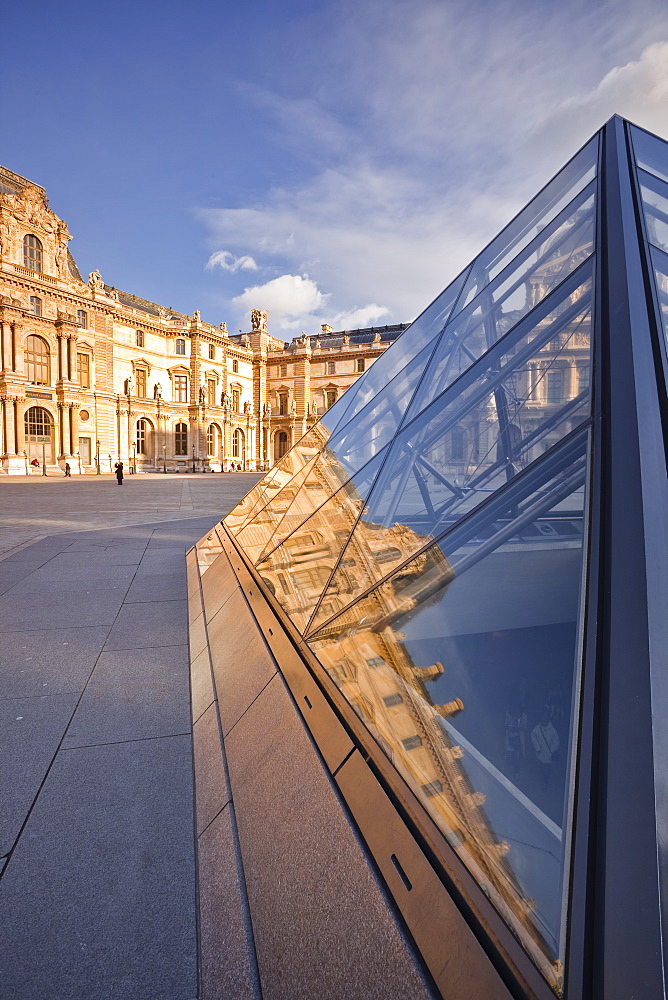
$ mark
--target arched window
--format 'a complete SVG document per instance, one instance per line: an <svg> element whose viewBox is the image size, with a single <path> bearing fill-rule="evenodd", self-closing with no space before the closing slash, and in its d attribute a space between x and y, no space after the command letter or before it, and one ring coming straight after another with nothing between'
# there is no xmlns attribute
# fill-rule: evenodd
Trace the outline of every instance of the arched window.
<svg viewBox="0 0 668 1000"><path fill-rule="evenodd" d="M175 432L175 454L180 455L187 455L188 439L188 432L187 425L183 422L176 423Z"/></svg>
<svg viewBox="0 0 668 1000"><path fill-rule="evenodd" d="M52 424L51 416L48 411L41 407L33 406L28 409L25 415L25 432L28 437L41 439L46 438L50 439Z"/></svg>
<svg viewBox="0 0 668 1000"><path fill-rule="evenodd" d="M185 355L186 352L185 347L185 340L181 339L177 339L175 342L175 353L178 355Z"/></svg>
<svg viewBox="0 0 668 1000"><path fill-rule="evenodd" d="M137 330L135 336L136 342L136 346L143 348L144 346L144 334L142 330Z"/></svg>
<svg viewBox="0 0 668 1000"><path fill-rule="evenodd" d="M35 272L42 273L43 249L42 244L38 238L31 234L27 234L23 240L23 258L24 266Z"/></svg>
<svg viewBox="0 0 668 1000"><path fill-rule="evenodd" d="M30 296L30 305L29 310L32 315L36 316L41 317L42 313L42 301L40 297L34 296Z"/></svg>
<svg viewBox="0 0 668 1000"><path fill-rule="evenodd" d="M277 461L286 454L288 447L288 436L286 431L279 431L276 435L274 441L274 460Z"/></svg>
<svg viewBox="0 0 668 1000"><path fill-rule="evenodd" d="M50 384L50 361L48 344L40 337L32 335L26 339L25 358L27 380L35 384Z"/></svg>
<svg viewBox="0 0 668 1000"><path fill-rule="evenodd" d="M83 310L79 309L81 310L77 310L77 324L80 328L85 329L87 328L87 313Z"/></svg>
<svg viewBox="0 0 668 1000"><path fill-rule="evenodd" d="M210 424L207 430L207 452L208 456L218 457L218 452L219 430L216 424Z"/></svg>
<svg viewBox="0 0 668 1000"><path fill-rule="evenodd" d="M137 420L136 431L136 448L137 454L144 455L147 453L147 445L148 423L144 418Z"/></svg>
<svg viewBox="0 0 668 1000"><path fill-rule="evenodd" d="M233 457L238 459L244 457L244 433L238 428L234 431L233 438Z"/></svg>

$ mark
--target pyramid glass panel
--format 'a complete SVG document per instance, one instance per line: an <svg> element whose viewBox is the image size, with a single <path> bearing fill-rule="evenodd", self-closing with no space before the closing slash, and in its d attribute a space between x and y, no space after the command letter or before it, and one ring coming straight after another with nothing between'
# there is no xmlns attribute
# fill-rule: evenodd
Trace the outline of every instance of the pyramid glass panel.
<svg viewBox="0 0 668 1000"><path fill-rule="evenodd" d="M353 419L375 396L385 386L414 359L421 350L431 344L440 336L451 313L462 287L468 268L465 273L456 278L437 298L399 337L390 350L385 351L372 365L320 419L333 434Z"/></svg>
<svg viewBox="0 0 668 1000"><path fill-rule="evenodd" d="M267 474L243 499L224 520L224 524L233 534L237 534L245 524L249 521L286 486L288 482L304 468L322 448L326 442L328 435L326 429L319 422L305 434L279 461Z"/></svg>
<svg viewBox="0 0 668 1000"><path fill-rule="evenodd" d="M410 407L408 419L414 417L486 351L538 305L592 254L594 246L595 198L592 184L577 198L575 206L569 204L567 217L555 233L549 226L545 244L529 245L530 256L516 272L512 263L467 306L448 323L420 388Z"/></svg>
<svg viewBox="0 0 668 1000"><path fill-rule="evenodd" d="M300 631L304 629L324 591L340 556L356 524L384 457L384 453L377 456L336 492L331 495L335 482L330 483L328 499L309 517L297 526L280 545L261 558L257 564L258 573Z"/></svg>
<svg viewBox="0 0 668 1000"><path fill-rule="evenodd" d="M590 417L591 315L591 268L577 272L583 283L565 282L549 301L551 308L534 326L527 321L518 325L400 433L367 502L359 524L328 590L328 604L338 611L386 575L393 565L419 550L524 469ZM323 607L318 609L307 631L312 632L325 620Z"/></svg>
<svg viewBox="0 0 668 1000"><path fill-rule="evenodd" d="M513 274L528 266L531 259L540 261L540 248L546 249L551 243L558 245L566 236L573 223L572 216L587 197L582 193L589 190L596 174L598 154L598 137L594 137L545 187L484 250L473 263L470 275L455 312L461 311L491 282L503 286ZM504 278L497 282L503 271Z"/></svg>
<svg viewBox="0 0 668 1000"><path fill-rule="evenodd" d="M647 172L640 170L638 174L644 210L648 238L650 243L668 253L668 183L660 180Z"/></svg>
<svg viewBox="0 0 668 1000"><path fill-rule="evenodd" d="M657 293L662 323L667 345L668 345L668 255L656 249L652 249L651 256L654 267L656 282Z"/></svg>
<svg viewBox="0 0 668 1000"><path fill-rule="evenodd" d="M244 549L253 563L267 547L270 541L274 539L277 530L286 513L298 497L308 495L309 491L302 490L303 484L319 457L317 453L305 467L290 479L288 483L241 528L237 535L238 542Z"/></svg>
<svg viewBox="0 0 668 1000"><path fill-rule="evenodd" d="M635 126L631 126L632 139L636 162L639 167L668 183L668 143L658 137Z"/></svg>
<svg viewBox="0 0 668 1000"><path fill-rule="evenodd" d="M567 897L568 845L565 832L569 825L580 658L580 613L583 576L588 433L586 429L546 453L537 465L497 492L478 510L307 641L338 687L423 804L552 986L560 990L559 968L564 956L563 909Z"/></svg>
<svg viewBox="0 0 668 1000"><path fill-rule="evenodd" d="M393 437L401 423L431 356L433 348L430 343L399 372L391 382L383 387L357 415L354 421L347 422L329 439L328 448L351 474L381 451Z"/></svg>

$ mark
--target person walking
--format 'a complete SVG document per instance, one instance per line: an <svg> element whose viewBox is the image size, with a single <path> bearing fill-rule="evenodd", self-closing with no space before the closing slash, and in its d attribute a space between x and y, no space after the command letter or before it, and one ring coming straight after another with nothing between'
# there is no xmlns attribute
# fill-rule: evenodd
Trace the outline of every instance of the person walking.
<svg viewBox="0 0 668 1000"><path fill-rule="evenodd" d="M117 480L118 485L122 485L124 473L123 468L123 462L117 462L115 465L115 473Z"/></svg>
<svg viewBox="0 0 668 1000"><path fill-rule="evenodd" d="M65 477L71 477L71 471L69 463L65 463L64 471Z"/></svg>

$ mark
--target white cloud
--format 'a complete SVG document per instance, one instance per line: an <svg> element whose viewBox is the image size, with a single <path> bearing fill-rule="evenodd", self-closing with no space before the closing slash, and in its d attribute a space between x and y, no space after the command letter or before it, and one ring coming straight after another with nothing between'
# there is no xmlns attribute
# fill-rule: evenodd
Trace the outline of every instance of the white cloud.
<svg viewBox="0 0 668 1000"><path fill-rule="evenodd" d="M247 255L236 257L229 251L225 250L221 250L213 253L209 258L205 266L205 270L213 270L217 267L228 272L235 273L241 270L258 270L258 265L252 257Z"/></svg>
<svg viewBox="0 0 668 1000"><path fill-rule="evenodd" d="M390 316L390 310L386 307L371 303L362 307L338 313L329 319L329 323L335 331L359 329L379 324L379 321Z"/></svg>
<svg viewBox="0 0 668 1000"><path fill-rule="evenodd" d="M270 327L287 332L298 329L300 325L312 321L314 313L326 304L328 296L320 291L316 283L307 276L284 274L261 285L246 288L243 293L232 299L232 305L248 314L253 307L268 311L269 315Z"/></svg>

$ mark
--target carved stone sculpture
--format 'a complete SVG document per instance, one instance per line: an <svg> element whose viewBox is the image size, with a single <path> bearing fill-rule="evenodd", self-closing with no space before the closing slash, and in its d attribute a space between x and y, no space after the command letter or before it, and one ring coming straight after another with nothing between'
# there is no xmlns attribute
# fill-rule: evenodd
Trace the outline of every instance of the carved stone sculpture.
<svg viewBox="0 0 668 1000"><path fill-rule="evenodd" d="M251 322L252 330L256 332L266 332L267 328L268 315L267 311L261 311L254 308L251 312Z"/></svg>

